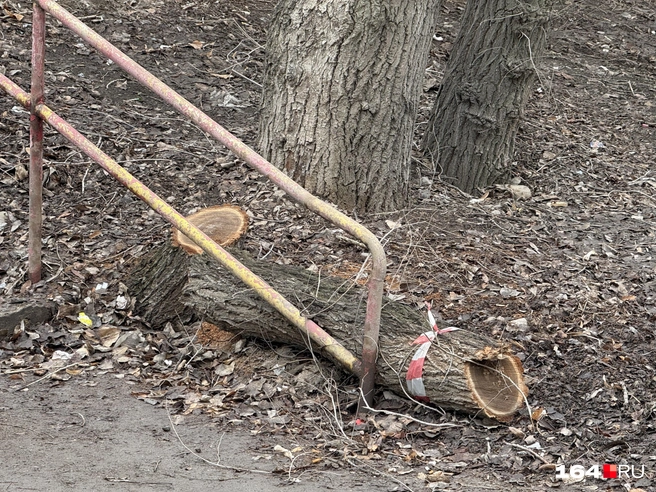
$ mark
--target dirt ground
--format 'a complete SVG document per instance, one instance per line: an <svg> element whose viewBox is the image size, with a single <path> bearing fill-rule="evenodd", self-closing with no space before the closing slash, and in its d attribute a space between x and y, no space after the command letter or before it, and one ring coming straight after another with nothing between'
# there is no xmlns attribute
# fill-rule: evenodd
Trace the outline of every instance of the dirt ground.
<svg viewBox="0 0 656 492"><path fill-rule="evenodd" d="M218 487L236 491L275 490L282 486L295 490L320 491L333 489L340 490L374 485L378 490L386 490L385 481L353 470L316 470L294 471L291 478L285 470L290 460L278 453L271 454L272 438L251 433L237 425L226 430L202 416L191 416L172 422L165 408L140 403L128 394L137 387L135 382L127 383L113 377L101 376L75 380L63 386L52 387L47 384L26 392L15 392L2 385L3 398L0 410L0 433L3 443L0 488L7 491L30 490L50 491L69 490L170 490L203 491Z"/></svg>
<svg viewBox="0 0 656 492"><path fill-rule="evenodd" d="M52 321L25 326L0 344L0 486L7 490L205 490L218 484L231 490L293 488L299 490L352 489L367 490L656 490L656 4L651 0L619 0L607 3L587 1L561 3L555 11L547 52L538 62L539 78L517 140L516 177L533 192L530 200L515 200L504 187L490 187L472 198L441 182L437 168L417 153L411 204L399 212L359 218L384 242L389 260L386 294L414 305L430 299L439 323L478 331L512 344L523 362L530 391L527 408L508 424L415 406L380 389L375 414L363 421L354 419L357 381L304 351L253 340L218 348L197 334L198 325L150 327L130 314L131 298L124 284L135 261L168 238L169 226L55 132L47 128L44 240L44 281L32 286L26 276L28 206L27 179L29 134L27 114L8 96L0 96L0 300L4 305L35 298L52 300L58 312ZM47 104L183 214L214 204L231 203L245 208L253 220L242 247L263 260L294 264L359 281L366 280L366 252L330 225L299 208L254 172L50 18L46 62ZM65 0L61 4L250 145L255 145L265 34L274 2L253 0L213 2ZM25 89L30 88L30 6L6 0L0 13L0 70ZM436 31L417 127L419 140L457 30L463 2L445 1ZM557 478L556 465L591 467L604 464L632 465L637 475L608 480ZM79 321L79 312L88 314L90 328Z"/></svg>

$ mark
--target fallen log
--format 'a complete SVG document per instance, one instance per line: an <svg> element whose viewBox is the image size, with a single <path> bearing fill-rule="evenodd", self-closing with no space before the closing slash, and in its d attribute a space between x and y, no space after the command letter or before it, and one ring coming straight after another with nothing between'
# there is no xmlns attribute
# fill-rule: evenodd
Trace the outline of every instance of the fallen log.
<svg viewBox="0 0 656 492"><path fill-rule="evenodd" d="M169 242L155 251L134 270L128 283L129 292L136 299L135 312L154 326L162 326L168 321L188 322L200 318L225 330L274 342L308 347L307 337L207 254L191 254ZM513 355L508 347L480 334L465 329L436 335L426 354L420 375L426 395L421 399L439 407L460 410L472 414L481 413L500 420L508 420L523 405L527 390L523 380L523 368L518 358ZM359 357L362 341L366 299L366 291L350 281L317 275L301 268L254 260L238 249L230 249L231 253L247 267L260 276L345 347ZM416 391L416 379L409 387L406 379L409 366L420 345L412 344L422 333L430 331L424 313L402 303L387 301L382 309L377 370L377 383L403 396ZM312 347L314 353L322 353L318 347Z"/></svg>

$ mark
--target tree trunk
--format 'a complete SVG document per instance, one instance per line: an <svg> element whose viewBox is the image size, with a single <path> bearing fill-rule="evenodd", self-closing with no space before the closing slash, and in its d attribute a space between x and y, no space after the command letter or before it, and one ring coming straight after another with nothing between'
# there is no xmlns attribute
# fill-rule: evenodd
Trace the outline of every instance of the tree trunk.
<svg viewBox="0 0 656 492"><path fill-rule="evenodd" d="M228 331L258 337L269 341L307 347L308 339L281 315L206 254L191 255L168 244L156 251L132 273L128 286L130 293L138 301L134 312L157 328L168 321L185 322L200 318ZM506 346L500 346L489 338L463 330L436 335L424 362L422 380L425 390L425 399L438 406L487 415L502 420L510 418L523 403L527 391L523 382L522 365ZM239 250L230 250L233 255L303 311L304 315L314 321L356 356L360 355L366 296L362 288L340 279L320 277L300 268L253 260ZM410 363L419 346L411 343L420 335L430 330L423 314L404 304L389 302L383 307L380 333L377 383L407 397L406 375ZM321 349L314 345L311 350L320 355Z"/></svg>
<svg viewBox="0 0 656 492"><path fill-rule="evenodd" d="M514 151L514 142L520 119L537 74L536 61L544 49L546 35L545 30L552 0L469 0L462 18L461 27L449 59L423 143L424 150L438 165L447 181L468 193L502 180L508 177Z"/></svg>
<svg viewBox="0 0 656 492"><path fill-rule="evenodd" d="M310 191L350 211L371 212L400 208L406 204L409 175L409 163L414 124L429 48L440 0L392 1L370 0L280 0L268 33L266 70L259 135L259 147L265 157Z"/></svg>

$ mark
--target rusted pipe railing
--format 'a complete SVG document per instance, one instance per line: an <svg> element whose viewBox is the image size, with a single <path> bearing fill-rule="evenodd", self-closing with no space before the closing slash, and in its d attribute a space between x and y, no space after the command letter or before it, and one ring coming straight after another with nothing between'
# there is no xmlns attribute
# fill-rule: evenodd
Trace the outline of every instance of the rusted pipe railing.
<svg viewBox="0 0 656 492"><path fill-rule="evenodd" d="M43 120L31 109L30 114L30 161L29 184L29 224L28 247L28 273L30 281L35 284L41 280L41 249L43 214L42 197L43 163ZM32 66L31 93L31 107L34 108L39 104L44 102L44 75L45 53L45 12L36 2L33 6Z"/></svg>
<svg viewBox="0 0 656 492"><path fill-rule="evenodd" d="M371 252L372 270L368 284L368 294L362 353L361 388L364 397L370 404L373 394L376 361L378 352L378 338L384 279L386 270L386 260L383 247L373 233L364 227L310 193L299 185L212 119L96 33L52 0L37 0L38 4L84 40L131 75L140 83L154 92L161 98L223 144L236 155L248 164L263 174L297 201L364 242ZM193 240L195 235L186 233L184 227L179 229ZM319 330L311 321L305 320L313 325Z"/></svg>
<svg viewBox="0 0 656 492"><path fill-rule="evenodd" d="M188 221L179 213L132 175L82 135L63 119L43 103L31 109L30 96L4 75L0 74L0 87L15 98L22 105L50 125L97 163L117 180L164 218L221 263L246 284L253 289L268 303L280 312L292 323L309 334L312 340L324 349L326 353L352 373L361 375L361 362L339 343L327 334L313 322L303 317L297 308L290 303L263 280L248 269L199 229Z"/></svg>
<svg viewBox="0 0 656 492"><path fill-rule="evenodd" d="M373 391L377 353L378 336L382 303L383 285L386 269L386 260L383 247L373 233L307 191L212 119L96 33L52 0L38 0L39 5L101 53L113 61L143 85L190 119L198 126L221 142L237 156L266 176L294 199L364 242L371 252L372 270L368 285L369 289L364 327L362 358L363 365L362 390L369 403Z"/></svg>

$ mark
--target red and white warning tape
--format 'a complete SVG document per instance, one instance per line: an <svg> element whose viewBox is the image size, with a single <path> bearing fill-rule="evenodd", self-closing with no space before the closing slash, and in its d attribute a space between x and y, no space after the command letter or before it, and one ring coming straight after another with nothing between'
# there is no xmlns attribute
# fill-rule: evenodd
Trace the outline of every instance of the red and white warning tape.
<svg viewBox="0 0 656 492"><path fill-rule="evenodd" d="M422 378L425 359L432 342L435 338L438 335L457 330L457 327L449 327L439 330L431 310L431 304L426 302L429 323L433 331L424 333L411 343L414 345L420 345L410 362L406 376L406 387L409 394L419 401L428 402L429 398L426 395L425 387Z"/></svg>

